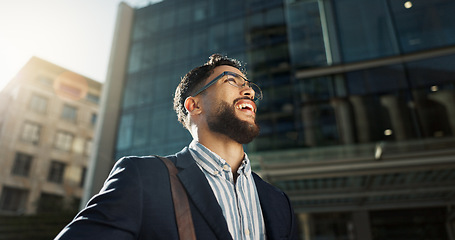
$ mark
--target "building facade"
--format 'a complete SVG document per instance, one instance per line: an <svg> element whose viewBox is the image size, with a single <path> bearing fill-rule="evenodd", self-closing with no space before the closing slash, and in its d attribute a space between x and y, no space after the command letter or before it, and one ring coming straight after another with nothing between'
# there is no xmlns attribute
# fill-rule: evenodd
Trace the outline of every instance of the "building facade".
<svg viewBox="0 0 455 240"><path fill-rule="evenodd" d="M0 214L32 214L57 210L73 210L78 207L81 197L89 157L92 147L95 123L97 119L102 84L36 57L32 57L16 76L0 93L0 172Z"/></svg>
<svg viewBox="0 0 455 240"><path fill-rule="evenodd" d="M246 147L256 170L263 178L287 192L290 197L299 219L301 239L454 239L455 167L455 68L455 0L419 0L236 0L227 2L211 0L165 0L139 9L134 9L124 4L119 5L117 24L102 109L110 109L100 116L103 127L97 135L87 197L97 192L115 160L126 155L172 154L189 143L190 135L177 121L172 108L173 93L182 76L192 68L206 61L211 53L222 53L247 63L248 76L263 89L264 98L258 105L258 117L262 134Z"/></svg>

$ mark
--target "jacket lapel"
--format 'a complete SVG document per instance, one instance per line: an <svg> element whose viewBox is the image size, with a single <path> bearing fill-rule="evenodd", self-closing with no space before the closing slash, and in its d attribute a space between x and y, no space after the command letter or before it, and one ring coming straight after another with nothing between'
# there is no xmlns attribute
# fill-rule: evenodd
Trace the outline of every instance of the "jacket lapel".
<svg viewBox="0 0 455 240"><path fill-rule="evenodd" d="M207 222L210 227L220 239L232 239L228 229L226 221L216 198L205 176L195 162L187 147L180 152L176 154L176 160L175 164L179 171L177 175L187 192L189 197L193 202Z"/></svg>
<svg viewBox="0 0 455 240"><path fill-rule="evenodd" d="M280 206L281 201L277 201L276 196L276 192L270 190L270 186L267 185L260 177L253 173L254 178L260 202L266 229L266 234L268 239L283 239L282 236L288 236L287 229L284 224L286 223L286 218L282 218L283 212L287 206Z"/></svg>

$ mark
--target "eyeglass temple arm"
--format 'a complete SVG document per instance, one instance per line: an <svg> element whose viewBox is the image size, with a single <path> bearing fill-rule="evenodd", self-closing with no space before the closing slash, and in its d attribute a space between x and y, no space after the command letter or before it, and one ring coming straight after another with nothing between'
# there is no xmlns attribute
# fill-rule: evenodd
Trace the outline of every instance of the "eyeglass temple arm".
<svg viewBox="0 0 455 240"><path fill-rule="evenodd" d="M225 72L223 72L223 73L211 81L195 93L192 95L193 97L196 96L208 88L215 83L222 77L227 73Z"/></svg>

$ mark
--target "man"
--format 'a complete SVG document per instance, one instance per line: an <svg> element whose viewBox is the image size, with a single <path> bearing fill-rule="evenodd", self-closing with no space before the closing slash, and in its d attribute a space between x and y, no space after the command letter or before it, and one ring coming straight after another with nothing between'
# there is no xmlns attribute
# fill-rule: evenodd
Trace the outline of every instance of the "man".
<svg viewBox="0 0 455 240"><path fill-rule="evenodd" d="M180 152L166 158L174 162L179 171L178 176L188 195L191 212L197 239L297 239L294 214L287 196L279 190L265 182L252 172L249 160L243 149L243 145L253 140L259 133L259 128L256 122L256 100L263 98L260 88L247 80L239 62L220 55L214 54L207 63L190 71L184 77L175 92L174 105L179 120L190 132L194 140ZM56 239L178 239L178 235L167 169L163 163L155 157L125 157L117 162L105 183L103 188L59 235Z"/></svg>

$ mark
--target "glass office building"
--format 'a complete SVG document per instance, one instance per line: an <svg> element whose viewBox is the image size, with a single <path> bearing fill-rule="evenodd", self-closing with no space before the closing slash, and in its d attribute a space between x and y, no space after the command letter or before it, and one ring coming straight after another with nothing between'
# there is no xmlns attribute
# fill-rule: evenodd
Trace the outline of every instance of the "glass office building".
<svg viewBox="0 0 455 240"><path fill-rule="evenodd" d="M191 142L191 136L178 122L172 107L173 93L182 76L191 69L205 62L212 53L221 53L245 62L249 77L263 89L264 99L258 104L258 117L261 128L261 135L247 147L255 168L266 180L286 191L291 198L299 220L301 239L361 239L454 239L455 163L455 0L235 0L227 1L205 0L165 0L137 10L121 3L112 53L104 106L103 127L99 133L97 154L93 158L92 182L101 182L93 175L105 176L115 160L125 155L172 154ZM107 154L109 158L101 168L97 162Z"/></svg>

